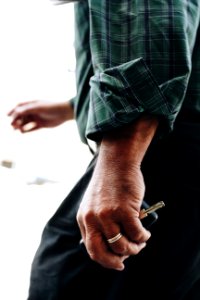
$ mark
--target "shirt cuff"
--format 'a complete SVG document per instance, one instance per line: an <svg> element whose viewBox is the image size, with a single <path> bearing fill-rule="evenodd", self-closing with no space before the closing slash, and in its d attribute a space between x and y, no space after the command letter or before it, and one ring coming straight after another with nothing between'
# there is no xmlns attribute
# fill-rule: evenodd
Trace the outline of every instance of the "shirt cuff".
<svg viewBox="0 0 200 300"><path fill-rule="evenodd" d="M107 69L103 72L95 74L90 81L91 88L89 112L86 133L88 138L96 141L100 140L105 132L112 130L132 122L144 113L155 115L161 119L161 124L162 132L172 130L175 119L181 107L187 86L189 77L189 69L185 69L182 74L162 84L158 85L154 76L142 58L140 58L112 68Z"/></svg>
<svg viewBox="0 0 200 300"><path fill-rule="evenodd" d="M69 102L74 110L76 99L76 97L74 97L70 99Z"/></svg>

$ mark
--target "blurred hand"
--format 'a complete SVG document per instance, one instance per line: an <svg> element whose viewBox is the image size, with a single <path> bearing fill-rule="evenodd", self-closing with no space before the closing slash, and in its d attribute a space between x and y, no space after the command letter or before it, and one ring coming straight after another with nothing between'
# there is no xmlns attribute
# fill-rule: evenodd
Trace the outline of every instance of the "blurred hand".
<svg viewBox="0 0 200 300"><path fill-rule="evenodd" d="M55 127L65 122L65 121L72 120L74 117L73 107L69 101L65 102L54 102L38 100L33 100L35 101L31 101L20 103L14 108L8 112L8 116L12 118L11 124L13 128L19 130L23 133L28 132L42 128L46 128Z"/></svg>

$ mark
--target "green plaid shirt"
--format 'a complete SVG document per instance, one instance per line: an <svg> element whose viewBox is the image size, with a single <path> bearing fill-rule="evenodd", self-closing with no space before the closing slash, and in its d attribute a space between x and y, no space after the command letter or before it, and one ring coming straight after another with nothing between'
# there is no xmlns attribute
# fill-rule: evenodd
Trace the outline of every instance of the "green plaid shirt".
<svg viewBox="0 0 200 300"><path fill-rule="evenodd" d="M74 102L78 125L83 136L96 141L102 138L103 133L132 122L144 113L155 115L160 119L162 133L171 131L178 114L187 111L200 117L200 0L83 0L75 4L76 41L77 77L77 96Z"/></svg>

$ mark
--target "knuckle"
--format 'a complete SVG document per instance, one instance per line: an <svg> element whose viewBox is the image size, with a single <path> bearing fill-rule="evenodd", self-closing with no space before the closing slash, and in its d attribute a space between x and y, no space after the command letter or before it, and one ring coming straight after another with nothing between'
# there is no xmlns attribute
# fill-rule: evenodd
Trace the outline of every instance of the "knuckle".
<svg viewBox="0 0 200 300"><path fill-rule="evenodd" d="M100 265L107 266L109 262L107 262L105 258L104 258L100 255L97 253L93 251L89 251L88 253L91 259L92 260L100 264Z"/></svg>
<svg viewBox="0 0 200 300"><path fill-rule="evenodd" d="M88 253L90 257L93 261L97 261L98 260L98 256L95 252L91 251L88 251Z"/></svg>
<svg viewBox="0 0 200 300"><path fill-rule="evenodd" d="M94 215L92 211L87 211L84 215L83 217L86 223L92 223L94 219Z"/></svg>
<svg viewBox="0 0 200 300"><path fill-rule="evenodd" d="M133 247L132 253L133 255L137 255L140 251L139 247L135 246L137 247Z"/></svg>
<svg viewBox="0 0 200 300"><path fill-rule="evenodd" d="M136 250L132 251L132 256L137 256L135 255L139 254L139 251L135 249Z"/></svg>
<svg viewBox="0 0 200 300"><path fill-rule="evenodd" d="M87 245L88 251L88 253L91 259L95 261L98 261L101 256L99 250L99 248L96 243L93 243L89 242L91 243Z"/></svg>
<svg viewBox="0 0 200 300"><path fill-rule="evenodd" d="M76 216L76 219L79 224L81 221L81 216L79 212L78 212Z"/></svg>
<svg viewBox="0 0 200 300"><path fill-rule="evenodd" d="M133 255L137 255L146 245L146 243L141 243L143 244L134 244L132 247L132 253Z"/></svg>
<svg viewBox="0 0 200 300"><path fill-rule="evenodd" d="M132 241L139 242L137 243L144 242L148 239L148 236L145 231L139 230L135 230L134 235L132 238Z"/></svg>
<svg viewBox="0 0 200 300"><path fill-rule="evenodd" d="M106 221L104 220L116 218L117 215L118 217L121 213L121 211L118 206L114 207L104 206L102 209L102 207L97 210L96 213L98 216L98 218L102 221Z"/></svg>
<svg viewBox="0 0 200 300"><path fill-rule="evenodd" d="M134 238L135 241L140 241L144 239L144 235L140 232L136 232Z"/></svg>
<svg viewBox="0 0 200 300"><path fill-rule="evenodd" d="M117 245L113 247L113 251L117 254L121 255L125 255L129 254L130 251L129 250L127 246L122 244L118 245Z"/></svg>
<svg viewBox="0 0 200 300"><path fill-rule="evenodd" d="M108 209L101 209L103 210L98 210L98 212L97 213L100 220L104 220L108 218L110 214L110 213Z"/></svg>

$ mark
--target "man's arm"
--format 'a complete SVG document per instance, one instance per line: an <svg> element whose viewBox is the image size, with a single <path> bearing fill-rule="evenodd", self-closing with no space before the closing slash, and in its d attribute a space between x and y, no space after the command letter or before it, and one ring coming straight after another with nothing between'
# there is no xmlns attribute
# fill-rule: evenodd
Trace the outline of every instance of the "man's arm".
<svg viewBox="0 0 200 300"><path fill-rule="evenodd" d="M155 134L159 121L155 117L148 115L142 115L139 119L128 125L122 127L117 130L115 130L105 133L101 143L100 152L105 152L105 156L109 157L109 154L112 153L111 160L124 160L123 164L126 162L130 168L132 164L136 166L140 167L141 163L146 152Z"/></svg>
<svg viewBox="0 0 200 300"><path fill-rule="evenodd" d="M192 66L192 56L199 24L200 12L200 2L196 0L186 1L159 1L155 0L147 1L134 1L124 0L120 1L104 0L99 1L89 0L90 12L91 37L90 41L92 57L94 68L94 75L91 79L90 107L87 130L87 137L94 140L101 139L104 133L132 122L137 119L144 113L150 114L160 119L159 128L159 134L164 135L173 129L174 122L182 106L187 88Z"/></svg>
<svg viewBox="0 0 200 300"><path fill-rule="evenodd" d="M86 0L52 0L54 1L58 4L72 3L71 2L73 3L74 2L88 1Z"/></svg>
<svg viewBox="0 0 200 300"><path fill-rule="evenodd" d="M50 128L55 127L62 124L67 121L74 119L74 99L66 101L56 102L41 100L36 100L24 102L18 104L12 109L8 112L8 116L12 118L11 124L14 128L19 130L23 133L44 128Z"/></svg>
<svg viewBox="0 0 200 300"><path fill-rule="evenodd" d="M155 133L158 125L158 120L149 116L143 116L135 122L120 129L106 134L101 142L97 164L91 181L80 207L77 218L87 250L91 257L93 259L105 267L120 270L124 268L123 260L131 255L135 255L142 250L145 246L150 234L142 225L139 218L140 209L144 195L145 187L140 167L142 160ZM107 239L111 238L122 231L123 237L114 243L108 244Z"/></svg>
<svg viewBox="0 0 200 300"><path fill-rule="evenodd" d="M191 70L191 59L199 22L200 2L196 0L185 2L179 0L175 1L133 1L123 0L115 3L111 0L89 0L90 12L91 38L90 43L95 75L91 79L90 109L87 130L87 137L96 141L101 141L98 161L91 181L82 201L77 217L85 245L90 257L105 267L120 270L124 268L123 262L128 256L139 253L145 245L150 235L141 224L139 217L139 213L145 190L144 180L140 168L141 162L156 132L161 135L173 129L173 125L177 115L181 108L187 88ZM123 234L119 240L111 244L106 241L120 232Z"/></svg>

